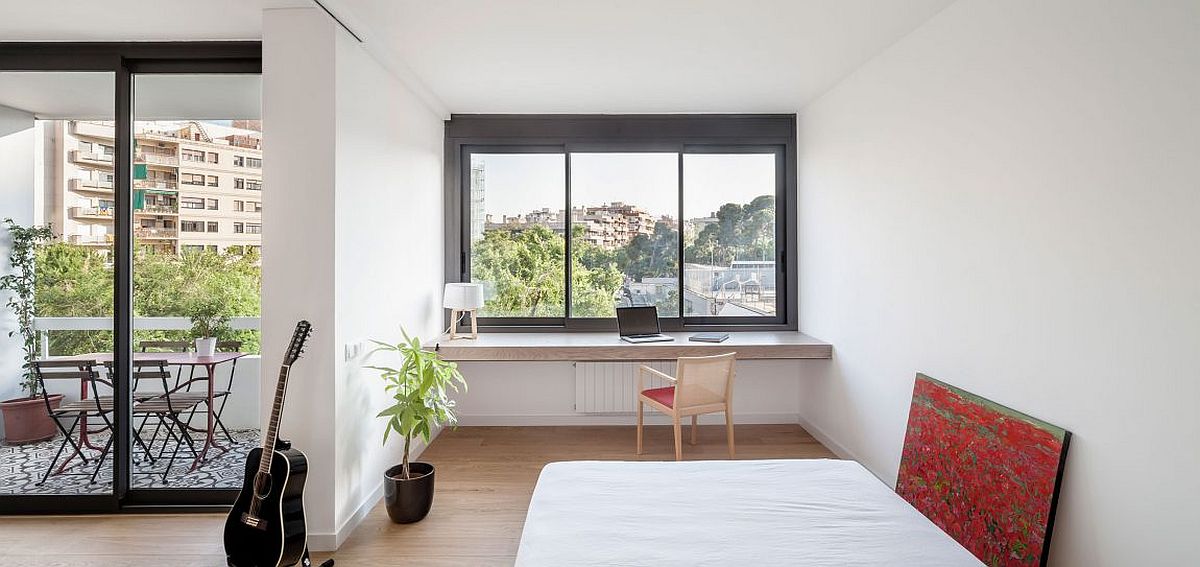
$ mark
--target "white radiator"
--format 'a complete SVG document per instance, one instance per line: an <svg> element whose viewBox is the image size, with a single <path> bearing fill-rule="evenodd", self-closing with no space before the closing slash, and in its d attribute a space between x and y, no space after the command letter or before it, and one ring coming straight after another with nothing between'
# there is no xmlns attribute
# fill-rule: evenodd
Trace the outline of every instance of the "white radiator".
<svg viewBox="0 0 1200 567"><path fill-rule="evenodd" d="M576 413L605 414L634 413L636 409L638 367L645 365L669 375L675 375L675 361L629 361L627 362L575 362L576 403L575 407ZM643 388L669 387L669 382L660 378L647 375L643 377Z"/></svg>

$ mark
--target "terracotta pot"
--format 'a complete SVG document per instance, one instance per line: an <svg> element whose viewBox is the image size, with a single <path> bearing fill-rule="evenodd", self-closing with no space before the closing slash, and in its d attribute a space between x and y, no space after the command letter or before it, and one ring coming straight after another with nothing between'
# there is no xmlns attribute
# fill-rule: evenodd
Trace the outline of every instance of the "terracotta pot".
<svg viewBox="0 0 1200 567"><path fill-rule="evenodd" d="M404 524L417 522L423 519L431 509L434 493L435 470L431 464L420 462L410 462L410 479L406 480L402 478L402 465L393 466L386 471L384 480L385 502L387 512L393 522Z"/></svg>
<svg viewBox="0 0 1200 567"><path fill-rule="evenodd" d="M53 420L47 413L45 402L40 396L35 398L21 398L0 402L0 412L3 416L5 443L15 445L39 442L53 438L58 432ZM63 394L50 394L49 399L52 408L58 408L64 398Z"/></svg>

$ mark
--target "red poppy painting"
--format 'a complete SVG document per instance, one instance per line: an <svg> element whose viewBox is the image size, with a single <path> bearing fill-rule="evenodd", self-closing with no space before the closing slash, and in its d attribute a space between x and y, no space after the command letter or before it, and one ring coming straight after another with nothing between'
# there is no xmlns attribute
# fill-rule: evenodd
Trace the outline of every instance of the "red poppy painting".
<svg viewBox="0 0 1200 567"><path fill-rule="evenodd" d="M924 375L917 374L896 489L897 493L988 566L1039 566L1045 563L1070 432Z"/></svg>

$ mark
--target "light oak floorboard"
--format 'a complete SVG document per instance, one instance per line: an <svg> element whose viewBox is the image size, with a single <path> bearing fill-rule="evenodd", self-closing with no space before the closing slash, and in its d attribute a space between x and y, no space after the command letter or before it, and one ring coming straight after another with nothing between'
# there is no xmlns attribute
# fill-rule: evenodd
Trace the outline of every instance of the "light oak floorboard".
<svg viewBox="0 0 1200 567"><path fill-rule="evenodd" d="M671 425L645 428L645 455L634 455L635 431L633 427L466 427L443 432L421 457L437 466L437 489L433 510L423 522L406 526L390 523L382 504L376 506L335 555L339 567L393 565L452 566L511 565L514 560L529 501L540 470L548 462L568 460L674 460ZM0 565L81 567L92 566L163 567L224 566L221 534L223 514L157 515L1 517L0 526ZM837 458L798 425L738 425L735 432L739 459L788 458ZM724 425L700 426L698 445L684 445L684 460L727 459ZM320 560L330 555L316 554Z"/></svg>

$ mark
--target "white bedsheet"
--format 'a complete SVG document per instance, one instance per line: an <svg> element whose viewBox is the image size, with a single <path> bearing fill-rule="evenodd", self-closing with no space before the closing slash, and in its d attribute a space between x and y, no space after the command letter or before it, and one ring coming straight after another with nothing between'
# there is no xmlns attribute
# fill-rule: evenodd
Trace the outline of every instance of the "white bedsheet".
<svg viewBox="0 0 1200 567"><path fill-rule="evenodd" d="M856 462L832 460L769 460L761 461L643 462L601 462L587 461L550 463L543 469L531 500L516 562L522 567L712 565L756 566L773 565L834 566L868 565L979 566L981 562Z"/></svg>

